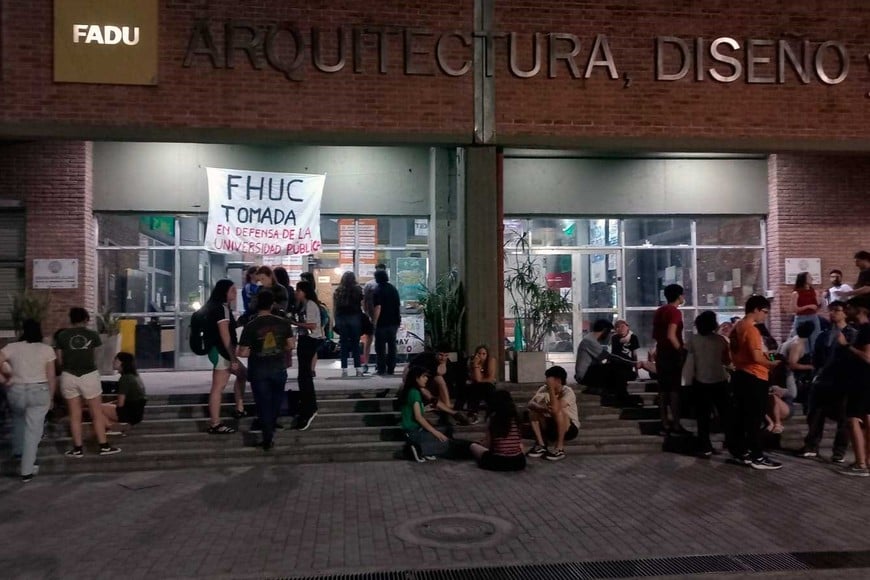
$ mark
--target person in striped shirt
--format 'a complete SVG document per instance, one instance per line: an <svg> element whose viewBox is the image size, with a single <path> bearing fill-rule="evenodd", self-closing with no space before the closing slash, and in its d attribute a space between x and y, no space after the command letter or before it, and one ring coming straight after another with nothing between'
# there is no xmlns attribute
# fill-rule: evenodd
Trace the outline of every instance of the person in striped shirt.
<svg viewBox="0 0 870 580"><path fill-rule="evenodd" d="M470 446L470 451L482 469L494 471L519 471L527 467L519 429L519 417L517 409L511 395L507 390L502 389L495 392L489 400L489 410L490 418L486 434L483 440Z"/></svg>

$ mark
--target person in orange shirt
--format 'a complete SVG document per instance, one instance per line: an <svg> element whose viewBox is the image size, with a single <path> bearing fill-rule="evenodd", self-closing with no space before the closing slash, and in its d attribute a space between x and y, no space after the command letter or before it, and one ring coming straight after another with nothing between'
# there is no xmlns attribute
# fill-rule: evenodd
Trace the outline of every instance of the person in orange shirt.
<svg viewBox="0 0 870 580"><path fill-rule="evenodd" d="M747 300L745 307L745 317L736 324L732 333L730 345L733 363L736 369L732 379L733 392L737 408L731 452L738 461L755 469L764 470L774 470L782 468L782 464L763 455L761 443L765 412L770 388L769 379L769 371L781 362L769 360L765 353L761 334L755 325L766 322L771 304L764 296L754 295Z"/></svg>

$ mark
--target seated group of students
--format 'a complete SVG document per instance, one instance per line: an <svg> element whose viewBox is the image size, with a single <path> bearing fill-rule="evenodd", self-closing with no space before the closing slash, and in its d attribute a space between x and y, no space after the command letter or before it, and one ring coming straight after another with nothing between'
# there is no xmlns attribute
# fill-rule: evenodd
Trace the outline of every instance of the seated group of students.
<svg viewBox="0 0 870 580"><path fill-rule="evenodd" d="M526 454L522 441L523 419L509 391L495 388L496 362L485 346L480 346L469 362L466 380L463 365L450 363L445 348L418 355L411 360L405 371L402 388L398 397L401 410L401 425L406 435L408 456L421 463L443 456L459 457L472 456L481 468L496 471L515 471L525 469L527 457L558 461L565 458L565 442L575 439L579 433L579 415L575 393L567 384L567 371L557 365L545 371L546 384L540 387L527 406L528 421L536 443ZM482 402L486 403L487 429L481 441L472 442L454 438L449 417L461 425L478 422ZM455 403L451 403L448 381L455 386ZM463 414L463 407L467 407L470 417ZM431 421L427 416L427 409L433 413Z"/></svg>

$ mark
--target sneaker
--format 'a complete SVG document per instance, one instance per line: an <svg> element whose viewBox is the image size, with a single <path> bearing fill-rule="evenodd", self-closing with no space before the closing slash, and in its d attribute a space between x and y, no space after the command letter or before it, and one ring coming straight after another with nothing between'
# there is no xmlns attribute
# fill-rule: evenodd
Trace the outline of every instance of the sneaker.
<svg viewBox="0 0 870 580"><path fill-rule="evenodd" d="M420 463L425 463L426 459L416 445L410 443L410 449L412 458L415 462Z"/></svg>
<svg viewBox="0 0 870 580"><path fill-rule="evenodd" d="M761 470L777 470L783 467L781 463L764 456L761 457L756 459L751 460L750 466L754 469Z"/></svg>
<svg viewBox="0 0 870 580"><path fill-rule="evenodd" d="M301 420L298 427L298 430L305 431L309 429L313 421L317 415L316 411L306 419Z"/></svg>
<svg viewBox="0 0 870 580"><path fill-rule="evenodd" d="M241 419L249 416L246 410L239 410L235 409L233 413L233 417L236 419Z"/></svg>
<svg viewBox="0 0 870 580"><path fill-rule="evenodd" d="M361 368L356 368L355 371L355 376L358 377L362 377L364 374Z"/></svg>
<svg viewBox="0 0 870 580"><path fill-rule="evenodd" d="M362 368L362 372L365 374L368 374L369 372L369 366L368 364L364 364Z"/></svg>
<svg viewBox="0 0 870 580"><path fill-rule="evenodd" d="M699 453L699 457L706 458L711 458L713 455L713 450L706 450Z"/></svg>
<svg viewBox="0 0 870 580"><path fill-rule="evenodd" d="M262 431L262 424L260 420L259 419L255 419L252 423L252 424L249 430L250 433L261 433Z"/></svg>
<svg viewBox="0 0 870 580"><path fill-rule="evenodd" d="M83 450L81 447L77 447L67 451L64 456L75 458L83 458L84 454L83 455Z"/></svg>
<svg viewBox="0 0 870 580"><path fill-rule="evenodd" d="M437 461L437 457L435 456L429 455L425 455L424 454L423 459L428 462L432 462Z"/></svg>
<svg viewBox="0 0 870 580"><path fill-rule="evenodd" d="M866 467L861 467L854 463L852 466L842 469L838 471L839 474L847 476L862 477L870 477L870 470Z"/></svg>
<svg viewBox="0 0 870 580"><path fill-rule="evenodd" d="M456 412L453 416L454 420L461 426L466 426L470 424L468 417L464 413L460 412Z"/></svg>
<svg viewBox="0 0 870 580"><path fill-rule="evenodd" d="M845 457L840 455L833 455L831 459L832 463L839 464L844 464L845 462Z"/></svg>
<svg viewBox="0 0 870 580"><path fill-rule="evenodd" d="M548 450L544 455L544 459L548 461L559 461L565 459L567 456L564 450L558 449L559 450L550 451Z"/></svg>
<svg viewBox="0 0 870 580"><path fill-rule="evenodd" d="M111 445L100 446L99 455L104 456L117 454L121 452L120 448L109 446Z"/></svg>
<svg viewBox="0 0 870 580"><path fill-rule="evenodd" d="M478 414L476 413L470 413L468 417L470 425L475 425L479 424L481 420Z"/></svg>
<svg viewBox="0 0 870 580"><path fill-rule="evenodd" d="M34 475L32 474L28 474L30 475L25 475L21 476L21 479L23 483L28 483L33 480Z"/></svg>
<svg viewBox="0 0 870 580"><path fill-rule="evenodd" d="M342 378L346 378L348 377L348 373L347 369L342 369L341 372L341 376Z"/></svg>
<svg viewBox="0 0 870 580"><path fill-rule="evenodd" d="M531 458L538 458L543 457L548 450L547 450L546 446L542 446L536 444L527 452L527 456Z"/></svg>
<svg viewBox="0 0 870 580"><path fill-rule="evenodd" d="M797 457L808 458L814 458L818 457L818 451L814 449L803 447L797 453Z"/></svg>
<svg viewBox="0 0 870 580"><path fill-rule="evenodd" d="M116 430L106 430L105 434L108 436L122 436L123 432Z"/></svg>
<svg viewBox="0 0 870 580"><path fill-rule="evenodd" d="M228 426L222 423L216 424L218 425L210 426L207 431L210 434L231 434L236 432L236 429Z"/></svg>

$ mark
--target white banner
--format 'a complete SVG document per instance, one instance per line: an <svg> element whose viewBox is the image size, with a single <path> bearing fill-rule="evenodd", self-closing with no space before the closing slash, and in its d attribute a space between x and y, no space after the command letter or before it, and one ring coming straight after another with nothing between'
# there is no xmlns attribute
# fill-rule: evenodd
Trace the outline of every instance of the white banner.
<svg viewBox="0 0 870 580"><path fill-rule="evenodd" d="M210 251L222 253L248 253L263 256L286 256L315 254L321 250L320 223L320 211L325 175L261 172L214 168L207 168L209 196L209 213L205 244Z"/></svg>

